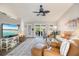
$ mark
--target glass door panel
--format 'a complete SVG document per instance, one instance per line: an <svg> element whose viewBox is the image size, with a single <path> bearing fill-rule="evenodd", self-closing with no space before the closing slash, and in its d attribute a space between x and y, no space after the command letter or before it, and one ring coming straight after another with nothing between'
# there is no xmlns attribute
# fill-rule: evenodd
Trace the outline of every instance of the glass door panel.
<svg viewBox="0 0 79 59"><path fill-rule="evenodd" d="M41 37L43 36L43 32L45 28L46 30L45 25L35 25L35 35Z"/></svg>
<svg viewBox="0 0 79 59"><path fill-rule="evenodd" d="M35 32L36 36L40 36L40 25L36 25L35 27L36 31Z"/></svg>

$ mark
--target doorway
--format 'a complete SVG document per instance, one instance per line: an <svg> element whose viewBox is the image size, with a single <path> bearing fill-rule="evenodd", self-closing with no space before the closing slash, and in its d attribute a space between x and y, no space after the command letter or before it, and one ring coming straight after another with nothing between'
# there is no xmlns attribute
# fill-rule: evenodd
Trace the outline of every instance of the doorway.
<svg viewBox="0 0 79 59"><path fill-rule="evenodd" d="M46 28L46 25L35 25L35 36L38 37L43 37L43 33Z"/></svg>

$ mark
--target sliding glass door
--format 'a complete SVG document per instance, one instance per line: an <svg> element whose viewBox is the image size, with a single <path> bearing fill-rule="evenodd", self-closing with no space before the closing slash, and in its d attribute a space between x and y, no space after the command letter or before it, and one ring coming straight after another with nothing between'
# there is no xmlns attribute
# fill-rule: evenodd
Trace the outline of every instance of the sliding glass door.
<svg viewBox="0 0 79 59"><path fill-rule="evenodd" d="M34 30L35 28L35 36L38 37L42 37L43 35L44 30L46 29L46 25L35 25Z"/></svg>
<svg viewBox="0 0 79 59"><path fill-rule="evenodd" d="M47 35L51 33L52 33L53 29L53 25L43 24L28 24L27 27L27 37L43 37L45 31L47 34Z"/></svg>

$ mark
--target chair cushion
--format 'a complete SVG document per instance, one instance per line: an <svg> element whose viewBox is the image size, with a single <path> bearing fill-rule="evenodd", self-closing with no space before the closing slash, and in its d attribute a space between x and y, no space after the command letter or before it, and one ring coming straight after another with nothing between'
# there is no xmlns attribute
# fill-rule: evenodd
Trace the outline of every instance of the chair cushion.
<svg viewBox="0 0 79 59"><path fill-rule="evenodd" d="M52 50L44 49L44 56L61 56L59 52L59 49L55 48L50 49Z"/></svg>
<svg viewBox="0 0 79 59"><path fill-rule="evenodd" d="M54 48L55 46L55 48L59 48L60 50L61 43L59 42L51 42L50 46Z"/></svg>

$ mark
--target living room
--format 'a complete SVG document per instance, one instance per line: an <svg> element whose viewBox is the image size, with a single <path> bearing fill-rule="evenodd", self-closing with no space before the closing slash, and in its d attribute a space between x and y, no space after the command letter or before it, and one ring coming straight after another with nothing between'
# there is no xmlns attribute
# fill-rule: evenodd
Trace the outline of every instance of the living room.
<svg viewBox="0 0 79 59"><path fill-rule="evenodd" d="M79 56L79 50L78 52L79 42L79 3L0 3L0 40L1 38L0 43L0 55L5 56Z"/></svg>

